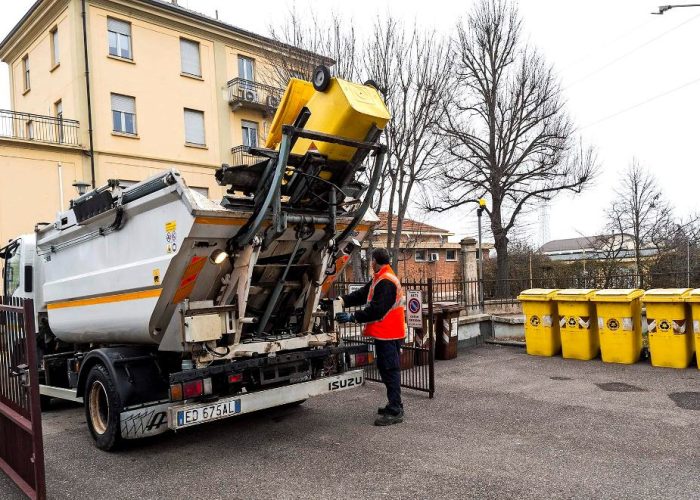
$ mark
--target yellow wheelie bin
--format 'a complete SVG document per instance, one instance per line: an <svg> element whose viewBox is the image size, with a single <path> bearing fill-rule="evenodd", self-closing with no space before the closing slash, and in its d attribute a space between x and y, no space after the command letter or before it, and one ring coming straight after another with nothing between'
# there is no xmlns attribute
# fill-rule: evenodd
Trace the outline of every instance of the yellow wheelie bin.
<svg viewBox="0 0 700 500"><path fill-rule="evenodd" d="M562 289L557 292L554 298L557 304L558 316L562 353L562 357L569 359L590 360L596 357L599 352L598 324L595 315L595 310L591 298L597 290L594 289Z"/></svg>
<svg viewBox="0 0 700 500"><path fill-rule="evenodd" d="M646 307L649 347L652 365L657 367L688 368L693 354L693 341L691 331L692 329L686 299L691 290L682 288L674 289L653 289L646 292L642 299Z"/></svg>
<svg viewBox="0 0 700 500"><path fill-rule="evenodd" d="M607 289L596 292L591 299L595 304L602 360L607 363L634 364L639 360L642 348L641 297L645 291L638 289Z"/></svg>
<svg viewBox="0 0 700 500"><path fill-rule="evenodd" d="M553 299L557 291L556 289L530 289L523 292L517 297L522 303L525 320L524 325L525 329L526 347L527 354L541 356L553 356L561 350L561 343L558 325L556 303Z"/></svg>
<svg viewBox="0 0 700 500"><path fill-rule="evenodd" d="M694 347L696 358L696 362L699 369L700 369L700 289L694 289L687 295L686 300L691 305L691 315L693 322L692 321L693 326L692 331L694 338Z"/></svg>

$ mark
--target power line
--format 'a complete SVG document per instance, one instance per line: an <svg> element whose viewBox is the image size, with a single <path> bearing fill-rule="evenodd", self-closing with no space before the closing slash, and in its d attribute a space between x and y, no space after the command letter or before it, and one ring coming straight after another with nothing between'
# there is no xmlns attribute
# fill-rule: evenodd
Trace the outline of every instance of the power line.
<svg viewBox="0 0 700 500"><path fill-rule="evenodd" d="M700 77L685 83L679 86L664 92L651 97L643 101L618 111L612 114L597 120L582 127L581 130L591 127L600 123L616 117L653 101L666 96L680 90L697 83L700 82Z"/></svg>
<svg viewBox="0 0 700 500"><path fill-rule="evenodd" d="M561 69L561 71L565 71L580 64L581 62L586 60L597 53L609 47L626 38L630 35L654 21L654 19L648 18L645 22L641 23L615 38L599 45L595 48L584 55L573 61Z"/></svg>
<svg viewBox="0 0 700 500"><path fill-rule="evenodd" d="M592 72L574 81L564 89L567 90L612 66L618 62L645 47L687 24L700 17L700 14L699 14L683 22L636 47L598 68Z"/></svg>

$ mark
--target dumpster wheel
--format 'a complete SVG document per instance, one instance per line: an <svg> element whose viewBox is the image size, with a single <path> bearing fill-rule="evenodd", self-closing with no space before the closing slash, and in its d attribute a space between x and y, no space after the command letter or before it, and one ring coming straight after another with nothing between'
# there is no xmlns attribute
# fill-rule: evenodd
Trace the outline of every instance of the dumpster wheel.
<svg viewBox="0 0 700 500"><path fill-rule="evenodd" d="M328 67L324 65L319 65L314 69L313 76L313 85L315 90L321 92L325 91L329 87L331 80L331 76L330 71Z"/></svg>

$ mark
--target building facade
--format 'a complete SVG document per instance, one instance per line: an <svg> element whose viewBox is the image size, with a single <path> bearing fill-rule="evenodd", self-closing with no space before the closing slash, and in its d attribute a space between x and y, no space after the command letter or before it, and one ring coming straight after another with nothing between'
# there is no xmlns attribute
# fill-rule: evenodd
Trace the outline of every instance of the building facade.
<svg viewBox="0 0 700 500"><path fill-rule="evenodd" d="M176 168L190 186L213 199L219 199L225 190L215 183L214 169L233 160L238 145L257 146L264 138L283 91L271 83L275 61L298 53L309 60L307 54L264 37L180 7L177 3L154 0L38 0L0 45L0 59L9 65L12 110L0 111L0 241L32 229L35 222L51 220L76 194L72 185L76 180L99 186L114 178L127 186L165 169Z"/></svg>

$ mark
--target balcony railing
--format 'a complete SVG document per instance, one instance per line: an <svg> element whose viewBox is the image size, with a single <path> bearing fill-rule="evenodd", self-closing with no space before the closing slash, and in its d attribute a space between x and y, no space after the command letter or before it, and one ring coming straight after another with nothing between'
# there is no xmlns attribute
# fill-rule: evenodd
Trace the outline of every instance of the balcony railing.
<svg viewBox="0 0 700 500"><path fill-rule="evenodd" d="M75 120L4 110L0 110L0 137L51 144L58 144L72 146L79 146L79 122Z"/></svg>
<svg viewBox="0 0 700 500"><path fill-rule="evenodd" d="M278 88L252 81L239 78L236 78L227 82L229 102L232 108L247 107L261 110L266 113L274 113L279 104L283 94L283 89Z"/></svg>

